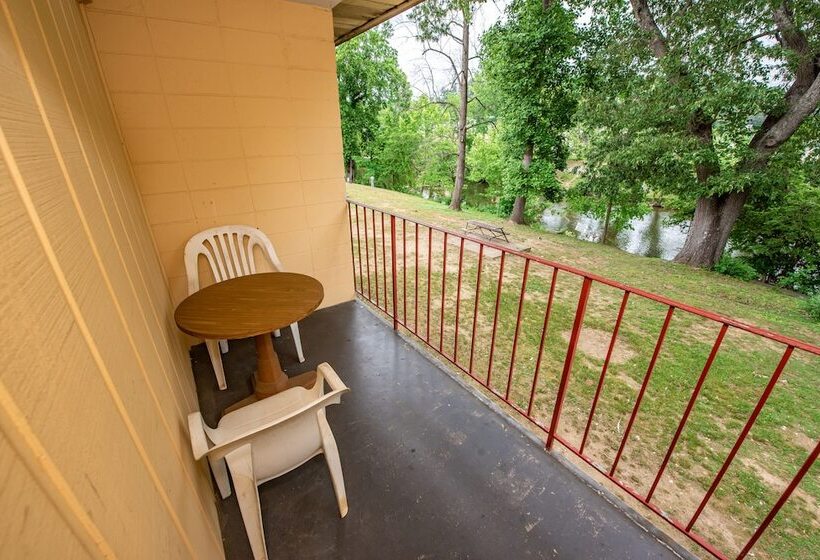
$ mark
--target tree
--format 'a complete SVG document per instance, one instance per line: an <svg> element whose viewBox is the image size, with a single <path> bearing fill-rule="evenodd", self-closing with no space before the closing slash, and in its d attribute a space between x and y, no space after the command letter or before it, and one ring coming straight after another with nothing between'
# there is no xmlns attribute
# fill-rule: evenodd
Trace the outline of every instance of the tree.
<svg viewBox="0 0 820 560"><path fill-rule="evenodd" d="M378 30L371 30L348 41L337 48L336 55L344 155L347 180L351 182L355 179L355 156L372 156L373 145L379 126L379 116L382 109L389 107L396 112L406 107L410 99L410 88L407 78L398 65L397 52L389 45L390 28L385 26Z"/></svg>
<svg viewBox="0 0 820 560"><path fill-rule="evenodd" d="M576 66L573 60L578 42L574 24L574 16L559 3L544 3L540 0L515 0L507 7L507 20L494 25L482 38L484 70L489 84L494 88L498 115L503 124L502 131L505 165L502 205L511 205L510 221L523 224L527 199L539 196L555 200L561 193L554 171L564 167L568 154L562 133L569 127L576 104Z"/></svg>
<svg viewBox="0 0 820 560"><path fill-rule="evenodd" d="M380 124L373 154L376 179L379 186L395 190L413 190L423 186L438 192L452 188L454 164L456 152L452 131L452 120L448 111L437 104L432 103L423 96L412 102L405 111L397 112L385 108L379 116Z"/></svg>
<svg viewBox="0 0 820 560"><path fill-rule="evenodd" d="M632 173L648 183L691 201L692 218L686 242L674 260L694 266L711 267L718 261L746 202L760 194L784 187L779 175L785 161L798 162L806 147L794 135L809 120L817 119L820 85L820 4L813 0L706 0L693 4L687 1L653 2L637 0L593 0L588 38L592 81L596 83L600 117L627 140L617 149L641 154Z"/></svg>
<svg viewBox="0 0 820 560"><path fill-rule="evenodd" d="M455 176L450 208L456 210L461 210L462 193L466 171L466 159L467 143L469 92L470 60L476 57L470 55L470 30L475 11L484 0L428 0L415 8L410 14L409 18L417 24L419 32L418 39L425 43L424 53L435 53L446 58L451 66L458 85L458 99L457 110L458 118L456 138L457 152ZM459 49L458 62L440 46L432 46L433 41L451 41L457 44ZM459 35L453 31L460 30Z"/></svg>

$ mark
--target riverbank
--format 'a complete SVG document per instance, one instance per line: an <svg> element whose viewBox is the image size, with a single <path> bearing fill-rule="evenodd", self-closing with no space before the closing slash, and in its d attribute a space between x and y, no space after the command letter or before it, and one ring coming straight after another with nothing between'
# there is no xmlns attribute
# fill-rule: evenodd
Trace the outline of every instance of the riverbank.
<svg viewBox="0 0 820 560"><path fill-rule="evenodd" d="M530 246L533 254L570 265L655 293L815 344L820 344L820 324L812 321L802 307L803 298L793 292L759 282L747 282L706 270L696 269L659 259L636 256L611 246L584 241L570 236L552 233L530 226L519 226L492 214L470 210L456 212L441 203L389 190L349 184L346 193L352 199L422 220L460 230L468 219L478 219L503 226L511 235L514 242Z"/></svg>

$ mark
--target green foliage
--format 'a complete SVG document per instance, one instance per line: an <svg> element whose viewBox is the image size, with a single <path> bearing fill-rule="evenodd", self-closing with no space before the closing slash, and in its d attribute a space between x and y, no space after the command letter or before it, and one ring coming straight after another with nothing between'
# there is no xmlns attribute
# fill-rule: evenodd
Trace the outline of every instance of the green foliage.
<svg viewBox="0 0 820 560"><path fill-rule="evenodd" d="M337 48L336 56L344 156L346 162L358 156L370 156L379 127L380 111L388 107L397 112L408 105L410 98L410 87L406 76L398 65L397 52L389 44L391 29L386 26L376 30L371 30L348 41Z"/></svg>
<svg viewBox="0 0 820 560"><path fill-rule="evenodd" d="M804 303L804 308L810 317L816 321L820 322L820 292L814 295L809 297Z"/></svg>
<svg viewBox="0 0 820 560"><path fill-rule="evenodd" d="M483 183L492 191L497 193L501 191L504 171L503 160L503 148L500 141L499 134L496 130L491 128L486 133L474 136L467 155L468 180L474 183Z"/></svg>
<svg viewBox="0 0 820 560"><path fill-rule="evenodd" d="M782 170L785 186L779 189L757 193L751 198L732 235L733 247L743 253L745 258L770 281L777 281L780 285L808 294L820 291L820 178L813 172L809 175L804 175L804 169L798 165L795 171Z"/></svg>
<svg viewBox="0 0 820 560"><path fill-rule="evenodd" d="M781 116L786 108L785 98L802 60L776 33L775 11L782 3L765 0L705 0L683 9L681 2L650 2L649 7L663 35L664 51L659 59L652 50L649 33L638 24L629 2L613 0L579 1L592 15L584 29L586 97L582 114L590 176L585 187L598 197L605 188L615 193L616 205L625 196L627 205L638 199L640 189L676 195L681 199L680 208L693 209L697 198L744 190L754 197L771 195L790 186L783 173L806 165L805 154L817 149L818 112L801 123L797 133L784 143L770 159L759 159L751 141L762 128ZM788 3L795 24L807 41L807 52L816 53L820 35L820 4L811 0L798 0ZM696 138L692 132L701 123L708 123L706 137ZM755 262L766 275L778 267ZM765 236L767 229L759 229L755 235Z"/></svg>
<svg viewBox="0 0 820 560"><path fill-rule="evenodd" d="M576 105L576 66L573 60L578 43L573 14L556 1L547 7L539 0L515 0L507 7L507 19L494 25L482 38L484 70L488 84L494 90L499 118L503 121L502 135L503 155L503 191L500 204L507 207L518 196L534 200L540 197L550 200L559 199L561 192L554 170L563 168L567 155L563 134L570 124ZM532 162L528 169L523 162L524 153L532 150Z"/></svg>
<svg viewBox="0 0 820 560"><path fill-rule="evenodd" d="M748 281L757 279L759 275L757 271L748 263L745 260L725 254L715 266L714 270L722 274Z"/></svg>
<svg viewBox="0 0 820 560"><path fill-rule="evenodd" d="M404 112L396 112L386 109L379 114L379 133L374 149L374 164L376 184L392 190L409 191L426 187L439 193L452 188L455 163L455 142L453 137L451 117L439 106L431 103L423 97L416 100Z"/></svg>

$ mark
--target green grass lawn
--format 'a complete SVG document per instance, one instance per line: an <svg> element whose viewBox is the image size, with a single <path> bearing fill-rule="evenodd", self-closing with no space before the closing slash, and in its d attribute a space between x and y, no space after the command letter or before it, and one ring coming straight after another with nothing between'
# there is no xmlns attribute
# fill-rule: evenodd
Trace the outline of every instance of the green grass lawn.
<svg viewBox="0 0 820 560"><path fill-rule="evenodd" d="M484 381L489 374L491 389L524 410L532 406L532 416L544 426L549 423L578 300L582 279L561 271L557 276L550 319L534 390L533 386L547 301L552 285L552 269L534 262L529 268L525 298L520 302L524 263L520 257L507 257L499 291L499 258L484 258L476 304L477 253L464 249L461 283L458 278L459 244L444 245L443 234L434 233L430 244L427 228L419 227L417 252L415 226L397 221L397 309L399 318L436 348ZM514 242L532 247L530 253L815 344L820 343L820 326L803 313L798 297L785 291L655 259L634 256L614 248L508 223L494 216L473 211L455 212L438 203L386 190L349 185L348 197L421 221L460 230L468 218L502 224ZM694 529L730 556L738 552L807 456L820 432L820 409L817 405L820 358L796 350L774 391L724 479ZM783 353L783 346L730 327L670 462L653 497L653 503L679 520L688 520L736 439ZM619 479L644 494L651 484L721 325L676 309L616 473ZM628 302L584 453L608 468L617 452L668 308L633 295ZM623 295L620 290L593 283L558 433L577 447L580 443ZM753 551L757 558L820 558L820 484L816 465ZM386 222L387 263L373 257L373 244L382 251L381 217L376 212L376 231L368 230L368 250L361 238L362 262L354 240L357 287L368 293L368 264L372 299L378 286L380 304L391 295L389 218ZM513 364L512 349L519 304L522 316ZM490 367L490 349L497 306L498 322Z"/></svg>

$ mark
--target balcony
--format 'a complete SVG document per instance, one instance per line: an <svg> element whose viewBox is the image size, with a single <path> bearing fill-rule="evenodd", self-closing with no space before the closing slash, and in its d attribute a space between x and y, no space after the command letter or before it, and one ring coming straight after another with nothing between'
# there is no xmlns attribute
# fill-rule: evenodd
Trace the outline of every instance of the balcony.
<svg viewBox="0 0 820 560"><path fill-rule="evenodd" d="M351 302L320 310L300 323L307 362L299 365L286 332L275 344L288 374L299 373L327 360L352 389L339 406L327 410L339 446L350 505L349 515L341 520L322 456L259 489L270 558L639 558L655 559L688 557L687 553L573 466L544 451L542 443L411 344L360 303ZM256 362L253 340L237 341L223 357L228 377L228 390L218 391L204 345L193 348L192 358L201 410L206 421L215 426L221 409L251 393L250 381ZM223 501L216 494L227 559L252 558L235 496Z"/></svg>

